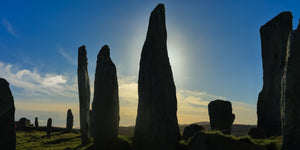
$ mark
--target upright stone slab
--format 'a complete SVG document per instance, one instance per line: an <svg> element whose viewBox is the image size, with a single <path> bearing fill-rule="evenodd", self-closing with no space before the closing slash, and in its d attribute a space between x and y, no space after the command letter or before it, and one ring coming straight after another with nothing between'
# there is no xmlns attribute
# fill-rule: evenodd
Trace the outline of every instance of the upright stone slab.
<svg viewBox="0 0 300 150"><path fill-rule="evenodd" d="M86 145L84 144L88 144L88 119L89 115L90 99L90 89L88 72L87 65L87 52L85 46L82 46L78 48L78 87L80 108L80 122L81 140L81 144Z"/></svg>
<svg viewBox="0 0 300 150"><path fill-rule="evenodd" d="M89 112L89 121L88 119L89 128L88 133L89 137L93 137L94 139L95 131L94 127L95 127L93 119L94 119L93 116L93 112L91 109Z"/></svg>
<svg viewBox="0 0 300 150"><path fill-rule="evenodd" d="M300 60L300 23L297 29L290 34L288 47L289 47L288 51L289 55L287 61L284 75L282 81L282 97L281 101L282 103L282 107L283 129L282 127L283 135L283 143L282 150L299 150L300 148L300 105Z"/></svg>
<svg viewBox="0 0 300 150"><path fill-rule="evenodd" d="M112 144L118 137L119 119L120 121L119 112L119 100L118 89L117 74L115 65L112 61L110 57L110 51L109 47L105 44L100 51L97 57L97 63L95 75L94 90L94 99L92 105L92 110L93 116L92 120L94 121L94 149L102 149L106 146Z"/></svg>
<svg viewBox="0 0 300 150"><path fill-rule="evenodd" d="M38 129L39 128L38 117L35 117L35 128Z"/></svg>
<svg viewBox="0 0 300 150"><path fill-rule="evenodd" d="M152 12L150 18L147 35L142 51L140 62L140 66L138 84L138 93L139 97L138 104L138 110L135 127L133 148L136 150L173 150L177 147L180 137L177 118L177 104L176 91L171 68L169 61L166 42L167 40L167 34L165 20L165 9L163 4L159 4Z"/></svg>
<svg viewBox="0 0 300 150"><path fill-rule="evenodd" d="M67 117L66 126L67 131L71 131L73 127L73 123L74 119L71 109L68 109L67 113Z"/></svg>
<svg viewBox="0 0 300 150"><path fill-rule="evenodd" d="M52 122L52 119L50 118L48 118L47 123L47 137L50 138L51 138Z"/></svg>
<svg viewBox="0 0 300 150"><path fill-rule="evenodd" d="M208 105L209 116L211 128L213 130L219 130L223 132L225 134L231 134L231 128L233 121L234 123L235 116L236 115L232 114L232 106L230 101L218 100L213 100L215 101L211 101Z"/></svg>
<svg viewBox="0 0 300 150"><path fill-rule="evenodd" d="M5 79L1 78L0 79L0 148L3 149L9 149L13 150L16 149L16 142L15 123L15 113L14 100L11 92L9 86L9 84Z"/></svg>
<svg viewBox="0 0 300 150"><path fill-rule="evenodd" d="M283 12L268 22L260 28L261 44L262 51L263 71L263 88L259 95L257 105L257 119L258 117L257 126L258 128L264 130L267 136L273 136L281 134L281 119L280 108L281 86L281 81L283 73L287 48L288 37L290 32L292 29L292 14L289 12Z"/></svg>

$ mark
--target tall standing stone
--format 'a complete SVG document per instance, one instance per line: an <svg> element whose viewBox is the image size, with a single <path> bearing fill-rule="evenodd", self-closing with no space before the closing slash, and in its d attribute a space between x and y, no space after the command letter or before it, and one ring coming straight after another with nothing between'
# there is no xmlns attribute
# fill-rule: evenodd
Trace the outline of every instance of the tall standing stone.
<svg viewBox="0 0 300 150"><path fill-rule="evenodd" d="M92 110L93 116L92 120L94 121L94 148L99 149L104 148L104 147L113 143L118 137L119 119L120 121L119 112L119 100L118 89L117 74L115 65L112 61L110 57L110 50L108 46L104 45L101 49L97 57L97 63L95 75L94 90L94 97L92 105Z"/></svg>
<svg viewBox="0 0 300 150"><path fill-rule="evenodd" d="M292 31L289 38L288 51L289 56L286 63L285 72L282 81L282 97L281 101L282 103L282 107L283 129L282 127L283 135L283 143L282 150L299 150L300 148L300 105L300 60L300 23L296 30Z"/></svg>
<svg viewBox="0 0 300 150"><path fill-rule="evenodd" d="M235 116L236 115L232 114L232 106L230 101L218 100L213 100L215 101L211 101L208 105L209 116L211 128L213 130L219 130L223 132L225 134L231 134L231 128L233 121L234 123Z"/></svg>
<svg viewBox="0 0 300 150"><path fill-rule="evenodd" d="M52 122L52 119L50 118L48 118L47 123L47 137L50 138L51 138Z"/></svg>
<svg viewBox="0 0 300 150"><path fill-rule="evenodd" d="M95 132L94 129L94 123L93 118L94 120L93 116L93 112L91 109L89 112L89 118L88 122L89 126L88 125L89 128L88 133L89 137L94 137Z"/></svg>
<svg viewBox="0 0 300 150"><path fill-rule="evenodd" d="M69 131L71 131L73 127L74 118L72 113L71 109L68 109L67 114L66 129Z"/></svg>
<svg viewBox="0 0 300 150"><path fill-rule="evenodd" d="M267 136L273 136L281 134L281 116L280 109L281 87L281 81L284 70L285 60L287 48L288 37L292 28L292 14L289 12L283 12L278 15L260 28L261 44L262 50L263 72L263 88L259 95L257 105L257 116L258 120L257 123L257 128L264 130Z"/></svg>
<svg viewBox="0 0 300 150"><path fill-rule="evenodd" d="M35 128L38 129L39 128L38 117L35 117Z"/></svg>
<svg viewBox="0 0 300 150"><path fill-rule="evenodd" d="M80 113L80 122L81 140L81 144L88 144L88 119L89 115L90 99L90 89L88 72L87 65L87 52L85 46L82 46L78 48L78 71L77 69L78 77L78 89L79 93Z"/></svg>
<svg viewBox="0 0 300 150"><path fill-rule="evenodd" d="M16 149L16 142L15 121L15 111L14 100L11 91L9 87L9 83L5 80L6 79L0 78L0 143L1 149L10 149L12 150Z"/></svg>
<svg viewBox="0 0 300 150"><path fill-rule="evenodd" d="M176 91L171 68L169 61L166 42L167 40L167 35L165 19L165 9L163 4L159 4L152 12L150 18L146 39L142 51L140 62L140 66L138 84L138 93L139 97L138 104L138 110L134 135L134 144L133 146L135 150L174 150L176 147L180 138L177 117L177 104Z"/></svg>

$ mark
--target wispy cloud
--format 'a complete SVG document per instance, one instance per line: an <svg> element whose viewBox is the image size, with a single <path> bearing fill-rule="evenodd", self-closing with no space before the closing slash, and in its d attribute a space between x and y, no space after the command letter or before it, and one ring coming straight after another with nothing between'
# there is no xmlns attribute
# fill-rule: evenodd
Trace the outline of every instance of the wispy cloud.
<svg viewBox="0 0 300 150"><path fill-rule="evenodd" d="M57 48L59 49L59 53L71 64L75 66L76 66L76 58L70 56L65 50L65 49L60 46Z"/></svg>
<svg viewBox="0 0 300 150"><path fill-rule="evenodd" d="M20 69L16 66L14 66L10 64L6 64L2 62L0 62L0 77L4 78L9 81L10 85L22 89L23 92L19 93L20 94L25 96L26 95L37 96L50 95L57 95L71 97L76 97L77 87L75 83L68 83L67 78L62 75L53 74L49 73L44 74L40 73L36 70Z"/></svg>
<svg viewBox="0 0 300 150"><path fill-rule="evenodd" d="M3 18L2 21L3 26L4 26L9 33L13 36L19 38L20 36L19 35L13 27L11 23L5 18Z"/></svg>

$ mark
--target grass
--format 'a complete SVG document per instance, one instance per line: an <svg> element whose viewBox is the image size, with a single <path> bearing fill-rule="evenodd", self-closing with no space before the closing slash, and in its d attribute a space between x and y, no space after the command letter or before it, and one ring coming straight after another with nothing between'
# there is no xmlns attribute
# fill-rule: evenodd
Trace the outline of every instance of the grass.
<svg viewBox="0 0 300 150"><path fill-rule="evenodd" d="M93 142L92 137L89 144L84 146L80 144L80 132L72 132L68 133L64 132L52 132L50 140L46 135L46 131L35 131L31 132L16 132L17 138L17 150L54 150L77 149L91 149ZM248 136L244 136L238 137L230 135L224 135L219 131L211 131L205 133L210 134L218 134L230 138L237 140L249 140L253 143L258 145L262 145L267 147L271 147L280 150L282 145L282 137L273 137L266 139L253 139ZM133 135L119 135L119 140L109 149L120 149L120 147L128 147L124 149L129 149L132 145L132 141ZM180 145L187 146L190 140L186 141L180 139Z"/></svg>

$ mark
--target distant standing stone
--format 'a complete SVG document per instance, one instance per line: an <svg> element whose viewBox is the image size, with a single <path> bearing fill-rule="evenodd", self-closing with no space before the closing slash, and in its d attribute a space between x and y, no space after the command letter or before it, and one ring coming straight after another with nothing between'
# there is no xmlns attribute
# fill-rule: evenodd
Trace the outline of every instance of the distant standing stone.
<svg viewBox="0 0 300 150"><path fill-rule="evenodd" d="M300 23L296 30L292 31L289 38L289 44L288 50L289 56L287 60L285 71L282 81L282 97L281 101L282 103L282 107L283 129L282 127L283 135L283 143L282 150L300 150L300 93L300 38Z"/></svg>
<svg viewBox="0 0 300 150"><path fill-rule="evenodd" d="M67 114L67 118L66 127L67 131L71 131L73 127L73 120L74 122L73 117L74 119L71 109L68 109Z"/></svg>
<svg viewBox="0 0 300 150"><path fill-rule="evenodd" d="M225 134L231 134L231 128L233 121L234 123L235 116L236 115L232 114L232 109L231 102L222 100L214 100L209 103L208 106L209 115L211 128L213 130L219 130L223 132Z"/></svg>
<svg viewBox="0 0 300 150"><path fill-rule="evenodd" d="M105 149L105 146L112 144L117 140L118 136L119 120L120 120L119 113L119 100L118 89L117 74L115 65L112 61L110 57L110 50L108 46L104 45L101 49L97 57L97 63L95 75L94 90L94 99L92 103L92 112L93 116L92 121L94 121L94 135L93 133L94 141L94 149Z"/></svg>
<svg viewBox="0 0 300 150"><path fill-rule="evenodd" d="M281 80L283 75L286 55L287 53L287 49L288 37L292 28L292 14L289 12L283 12L278 15L260 28L261 44L262 51L263 71L263 88L259 95L257 105L257 128L260 130L264 130L267 136L276 136L281 135L281 116L280 109L281 87Z"/></svg>
<svg viewBox="0 0 300 150"><path fill-rule="evenodd" d="M9 83L5 80L6 79L0 78L0 145L1 149L5 149L14 150L16 149L16 142L15 123L15 111L14 100L11 91L9 87Z"/></svg>
<svg viewBox="0 0 300 150"><path fill-rule="evenodd" d="M177 118L177 104L176 91L171 68L169 61L167 49L167 35L165 19L165 8L163 4L159 4L152 12L150 18L146 39L142 51L140 62L140 66L138 84L138 93L139 97L138 104L138 110L134 135L133 150L175 150L178 145L180 137Z"/></svg>
<svg viewBox="0 0 300 150"><path fill-rule="evenodd" d="M79 95L80 111L80 122L81 140L81 144L86 145L84 144L88 144L88 122L90 103L90 88L88 72L87 65L87 52L85 47L84 45L78 48L78 71L77 69L78 77L78 91Z"/></svg>
<svg viewBox="0 0 300 150"><path fill-rule="evenodd" d="M186 141L191 137L192 137L198 133L198 132L205 131L205 128L202 126L196 124L192 124L184 128L183 136L183 140L187 140Z"/></svg>
<svg viewBox="0 0 300 150"><path fill-rule="evenodd" d="M35 128L38 129L39 128L38 117L35 117Z"/></svg>
<svg viewBox="0 0 300 150"><path fill-rule="evenodd" d="M51 138L51 134L52 124L52 119L50 118L48 118L47 123L47 137L50 138Z"/></svg>

